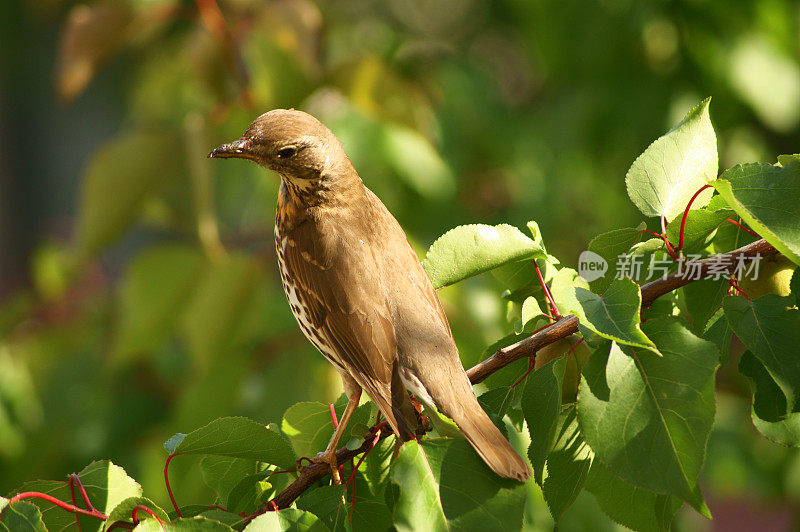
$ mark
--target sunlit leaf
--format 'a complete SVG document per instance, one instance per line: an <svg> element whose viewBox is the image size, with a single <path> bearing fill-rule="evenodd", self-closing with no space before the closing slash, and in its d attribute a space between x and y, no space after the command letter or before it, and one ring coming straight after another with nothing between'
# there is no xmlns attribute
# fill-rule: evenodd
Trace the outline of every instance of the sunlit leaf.
<svg viewBox="0 0 800 532"><path fill-rule="evenodd" d="M558 520L573 503L581 491L590 469L594 454L585 441L577 420L574 404L564 408L560 413L554 443L547 457L547 470L548 474L542 485L543 494L553 517Z"/></svg>
<svg viewBox="0 0 800 532"><path fill-rule="evenodd" d="M467 278L513 262L535 257L542 258L543 253L541 247L515 227L504 224L493 226L478 224L455 227L436 240L430 248L422 264L432 281L435 288L450 285Z"/></svg>
<svg viewBox="0 0 800 532"><path fill-rule="evenodd" d="M47 532L47 529L37 506L27 501L19 501L9 504L9 500L0 496L0 510L3 514L0 518L0 531L7 532ZM71 522L74 523L74 517Z"/></svg>
<svg viewBox="0 0 800 532"><path fill-rule="evenodd" d="M659 356L646 350L614 344L606 357L598 350L584 366L584 378L580 383L577 408L582 434L601 461L616 475L636 486L682 498L703 514L709 514L697 483L714 417L714 376L718 363L718 354L713 344L696 337L675 318L654 318L644 324L643 329L654 342L663 356Z"/></svg>
<svg viewBox="0 0 800 532"><path fill-rule="evenodd" d="M312 513L294 508L287 508L277 512L267 512L257 517L248 524L244 529L247 532L282 532L286 531L297 532L324 532L330 529Z"/></svg>
<svg viewBox="0 0 800 532"><path fill-rule="evenodd" d="M395 526L400 530L439 529L520 529L526 489L522 484L499 477L486 467L465 440L427 439L420 444L413 442L405 442L391 472L393 480L401 489L394 510Z"/></svg>
<svg viewBox="0 0 800 532"><path fill-rule="evenodd" d="M606 269L603 275L594 280L590 281L590 286L593 292L602 294L613 281L616 274L616 266L620 255L627 254L633 246L641 240L643 233L637 228L624 228L603 233L593 238L588 245L588 251L597 254L606 264ZM587 256L586 260L595 260ZM598 259L598 263L603 264ZM579 270L583 266L579 265Z"/></svg>
<svg viewBox="0 0 800 532"><path fill-rule="evenodd" d="M207 425L185 435L170 454L196 454L226 456L236 458L245 458L262 461L288 469L294 468L296 457L289 444L280 433L244 417L229 417L215 420Z"/></svg>
<svg viewBox="0 0 800 532"><path fill-rule="evenodd" d="M107 530L117 522L132 523L132 511L137 506L143 506L149 508L163 522L169 522L168 514L151 500L144 497L130 497L122 501L114 507L103 524L103 531ZM141 521L147 519L151 519L151 515L141 510L137 512L137 519Z"/></svg>
<svg viewBox="0 0 800 532"><path fill-rule="evenodd" d="M718 158L715 133L711 124L708 110L710 99L709 97L687 113L684 119L670 131L652 143L633 163L626 176L628 194L633 202L645 216L664 216L670 221L683 211L691 196L704 185L717 177ZM700 194L693 205L696 209L707 204L713 191L709 189Z"/></svg>
<svg viewBox="0 0 800 532"><path fill-rule="evenodd" d="M760 163L738 165L726 171L713 185L742 219L756 232L796 264L800 265L800 226L797 222L800 218L800 162L794 162L783 167Z"/></svg>
<svg viewBox="0 0 800 532"><path fill-rule="evenodd" d="M603 337L627 345L644 348L658 353L656 346L641 330L639 314L641 305L641 295L638 285L628 279L622 279L613 281L601 297L581 287L572 287L564 291L564 310L577 316L582 326Z"/></svg>

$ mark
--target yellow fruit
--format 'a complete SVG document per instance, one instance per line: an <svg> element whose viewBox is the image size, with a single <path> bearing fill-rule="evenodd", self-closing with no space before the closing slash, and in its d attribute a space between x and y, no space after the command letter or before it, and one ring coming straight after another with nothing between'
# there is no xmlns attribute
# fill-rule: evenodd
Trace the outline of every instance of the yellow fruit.
<svg viewBox="0 0 800 532"><path fill-rule="evenodd" d="M752 274L746 274L739 282L740 287L748 297L755 299L765 294L770 293L786 296L790 294L790 282L794 271L797 266L794 263L782 256L761 259L759 266L757 278L752 279Z"/></svg>

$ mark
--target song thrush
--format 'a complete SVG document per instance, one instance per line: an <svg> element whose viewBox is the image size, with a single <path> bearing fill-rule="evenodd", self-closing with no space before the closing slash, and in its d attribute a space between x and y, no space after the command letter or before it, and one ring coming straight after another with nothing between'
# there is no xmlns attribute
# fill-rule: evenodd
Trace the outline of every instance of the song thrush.
<svg viewBox="0 0 800 532"><path fill-rule="evenodd" d="M281 278L291 309L305 335L340 373L349 402L329 446L316 460L330 464L335 481L339 481L335 455L338 440L358 404L362 388L376 404L398 438L403 441L413 438L418 421L407 391L452 418L487 465L500 476L524 481L531 474L528 467L479 405L463 367L442 306L403 230L379 199L363 183L333 132L312 116L298 110L273 110L258 117L238 140L214 149L208 157L249 159L281 175L275 230L276 246Z"/></svg>

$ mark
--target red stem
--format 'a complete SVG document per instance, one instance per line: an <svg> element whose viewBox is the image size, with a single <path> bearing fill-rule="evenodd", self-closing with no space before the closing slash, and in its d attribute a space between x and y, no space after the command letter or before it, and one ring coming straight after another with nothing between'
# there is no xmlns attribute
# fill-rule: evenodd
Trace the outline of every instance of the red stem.
<svg viewBox="0 0 800 532"><path fill-rule="evenodd" d="M551 311L556 320L560 319L561 316L556 306L553 298L544 280L540 270L536 261L536 259L533 259L533 263L539 280L544 292L546 298L551 308Z"/></svg>
<svg viewBox="0 0 800 532"><path fill-rule="evenodd" d="M729 279L729 283L732 288L740 295L746 298L748 301L752 299L740 288L738 281L735 277L731 276Z"/></svg>
<svg viewBox="0 0 800 532"><path fill-rule="evenodd" d="M132 510L132 517L134 524L138 524L139 520L137 516L137 511L139 510L143 511L156 520L161 526L163 531L163 523L155 513L152 509L144 505L136 505Z"/></svg>
<svg viewBox="0 0 800 532"><path fill-rule="evenodd" d="M168 475L168 470L170 462L173 457L178 456L175 454L170 454L167 459L165 464L164 471L164 476L166 488L171 502L179 518L183 517L178 506L171 488Z"/></svg>
<svg viewBox="0 0 800 532"><path fill-rule="evenodd" d="M528 359L528 367L526 372L513 384L512 384L510 388L514 388L522 382L531 372L535 366L535 356L529 356Z"/></svg>
<svg viewBox="0 0 800 532"><path fill-rule="evenodd" d="M669 255L673 260L677 260L677 255L668 238L666 232L666 225L665 216L663 213L660 217L660 222L662 234L661 233L660 237L665 244Z"/></svg>
<svg viewBox="0 0 800 532"><path fill-rule="evenodd" d="M566 354L567 357L572 353L577 346L583 342L585 338L582 338L577 342L570 348Z"/></svg>
<svg viewBox="0 0 800 532"><path fill-rule="evenodd" d="M73 475L68 476L70 479L68 483L70 488L70 493L73 506L77 506L76 498L75 493L75 485L73 479ZM80 521L78 513L74 514L76 522L76 525L78 532L82 532L82 527Z"/></svg>
<svg viewBox="0 0 800 532"><path fill-rule="evenodd" d="M335 405L334 404L330 404L330 411L333 425L335 429L338 429L339 424L335 409Z"/></svg>
<svg viewBox="0 0 800 532"><path fill-rule="evenodd" d="M760 235L759 235L753 231L744 226L740 223L729 218L725 220L735 225L754 236L757 238L760 238Z"/></svg>
<svg viewBox="0 0 800 532"><path fill-rule="evenodd" d="M85 504L89 510L95 510L95 509L88 496L88 495L79 478L78 475L74 473L70 475L70 480L77 486L82 499Z"/></svg>
<svg viewBox="0 0 800 532"><path fill-rule="evenodd" d="M689 201L684 211L681 222L679 237L679 243L678 250L681 251L683 250L685 226L689 210L692 204L697 197L706 189L712 186L707 184L702 187L698 190L694 194Z"/></svg>
<svg viewBox="0 0 800 532"><path fill-rule="evenodd" d="M37 498L45 500L63 509L72 513L84 515L98 519L103 521L107 519L106 515L96 510L85 510L76 506L66 503L50 495L39 492L23 492L16 495L10 499L9 504L28 498Z"/></svg>

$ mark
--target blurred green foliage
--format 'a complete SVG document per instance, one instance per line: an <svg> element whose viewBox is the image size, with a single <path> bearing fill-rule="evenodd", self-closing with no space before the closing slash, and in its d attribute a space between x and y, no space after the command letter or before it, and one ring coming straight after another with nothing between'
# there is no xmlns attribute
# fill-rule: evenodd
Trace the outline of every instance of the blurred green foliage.
<svg viewBox="0 0 800 532"><path fill-rule="evenodd" d="M216 2L179 0L102 0L87 4L56 0L37 0L12 9L57 48L51 97L76 106L94 81L115 92L120 128L88 156L69 238L43 239L30 258L31 286L22 286L0 303L0 494L34 478L60 478L100 456L124 465L158 503L164 503L162 442L173 433L190 431L221 415L244 415L262 422L278 421L289 406L300 401L334 402L341 390L337 375L300 335L280 289L271 238L278 178L241 161L212 165L203 158L210 148L238 137L252 119L271 108L298 107L315 114L338 135L366 184L387 204L420 250L455 224L537 221L549 251L570 267L595 234L637 224L639 216L625 195L624 175L634 158L705 95L714 95L712 118L719 138L721 168L796 152L800 139L800 63L797 58L800 12L791 0L634 2L627 0L579 2L447 0L339 1L335 2L230 0ZM748 409L745 380L725 370L718 385L724 389L702 482L713 510L746 501L753 507L777 508L766 520L798 507L798 455L759 439L730 412ZM485 276L440 292L466 367L478 361L485 348L507 332L501 284ZM584 493L563 518L561 530L613 527ZM185 460L172 466L173 489L187 502L206 496L198 469ZM539 494L533 493L526 524L537 530L552 526ZM59 146L45 146L36 157L59 157ZM20 53L24 37L11 31L11 49ZM0 26L10 31L17 21L4 16ZM677 524L693 530L692 516Z"/></svg>

